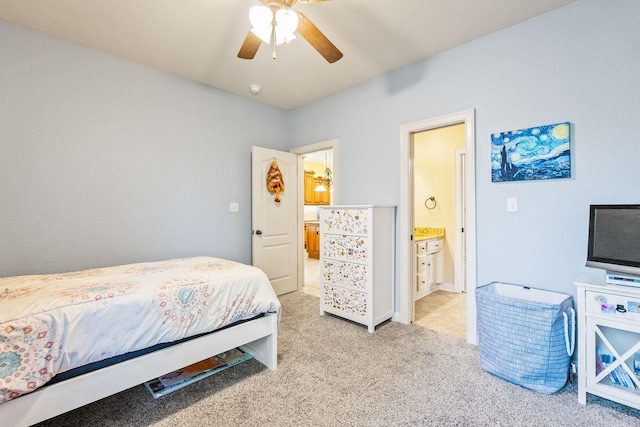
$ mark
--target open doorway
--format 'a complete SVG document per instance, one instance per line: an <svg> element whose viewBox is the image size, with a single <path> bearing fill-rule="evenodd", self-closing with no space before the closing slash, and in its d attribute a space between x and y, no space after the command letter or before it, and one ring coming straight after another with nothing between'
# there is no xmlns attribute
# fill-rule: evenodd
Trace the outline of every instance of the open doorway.
<svg viewBox="0 0 640 427"><path fill-rule="evenodd" d="M464 122L412 133L411 152L413 164L413 211L414 245L416 257L415 267L414 306L414 324L466 340L466 299L464 284L465 247L463 243L465 202L462 191L465 175L464 170L465 128Z"/></svg>
<svg viewBox="0 0 640 427"><path fill-rule="evenodd" d="M332 150L322 150L303 155L304 185L304 223L303 228L304 238L303 253L304 273L303 292L320 297L320 236L319 211L320 207L330 205L333 192L333 157Z"/></svg>
<svg viewBox="0 0 640 427"><path fill-rule="evenodd" d="M414 198L414 159L412 155L412 142L417 133L458 124L464 125L464 158L457 159L464 166L464 190L459 192L465 201L463 242L466 255L463 284L466 288L466 303L467 341L476 344L476 331L475 288L476 278L475 255L475 159L474 110L467 110L462 112L407 124L401 126L401 191L399 217L399 257L398 270L399 284L396 295L399 302L399 311L398 320L404 323L414 322L414 289L416 282L416 254L414 206L417 203ZM425 199L430 198L430 194L425 194Z"/></svg>
<svg viewBox="0 0 640 427"><path fill-rule="evenodd" d="M338 140L331 140L292 149L291 152L298 155L299 211L298 224L300 228L299 250L298 262L299 268L298 289L315 296L319 296L320 277L319 244L319 207L338 203Z"/></svg>

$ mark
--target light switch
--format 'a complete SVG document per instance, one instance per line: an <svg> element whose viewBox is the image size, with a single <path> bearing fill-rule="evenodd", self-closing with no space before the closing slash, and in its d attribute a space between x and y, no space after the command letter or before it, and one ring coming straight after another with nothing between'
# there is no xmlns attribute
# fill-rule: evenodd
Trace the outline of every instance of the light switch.
<svg viewBox="0 0 640 427"><path fill-rule="evenodd" d="M513 197L511 197L506 199L506 208L507 212L516 212L518 211L517 198Z"/></svg>
<svg viewBox="0 0 640 427"><path fill-rule="evenodd" d="M232 212L236 213L239 212L239 203L237 202L231 202L230 205L229 211Z"/></svg>

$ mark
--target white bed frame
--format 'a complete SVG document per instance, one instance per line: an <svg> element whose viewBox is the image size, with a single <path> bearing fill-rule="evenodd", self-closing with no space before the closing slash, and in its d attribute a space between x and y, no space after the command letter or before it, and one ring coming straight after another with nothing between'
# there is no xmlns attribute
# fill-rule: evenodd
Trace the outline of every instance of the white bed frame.
<svg viewBox="0 0 640 427"><path fill-rule="evenodd" d="M144 382L234 348L239 347L248 352L256 359L272 370L277 369L277 314L268 314L263 317L234 326L106 367L44 387L0 405L0 419L3 425L10 425L15 427L32 425L140 384Z"/></svg>

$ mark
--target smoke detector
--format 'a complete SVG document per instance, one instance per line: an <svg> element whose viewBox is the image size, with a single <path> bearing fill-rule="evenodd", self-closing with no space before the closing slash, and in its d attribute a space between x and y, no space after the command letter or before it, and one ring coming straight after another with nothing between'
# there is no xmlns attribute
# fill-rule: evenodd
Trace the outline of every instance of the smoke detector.
<svg viewBox="0 0 640 427"><path fill-rule="evenodd" d="M254 95L257 95L261 90L261 86L257 84L253 84L249 85L250 92Z"/></svg>

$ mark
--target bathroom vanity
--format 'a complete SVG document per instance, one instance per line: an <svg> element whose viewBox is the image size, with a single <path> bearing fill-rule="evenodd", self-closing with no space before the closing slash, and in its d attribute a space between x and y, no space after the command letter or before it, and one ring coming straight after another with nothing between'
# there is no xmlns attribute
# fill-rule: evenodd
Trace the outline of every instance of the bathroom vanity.
<svg viewBox="0 0 640 427"><path fill-rule="evenodd" d="M414 255L415 259L414 266L414 301L419 299L437 290L437 285L443 282L444 262L444 255L442 251L444 243L444 229L440 228L416 228L414 234Z"/></svg>

